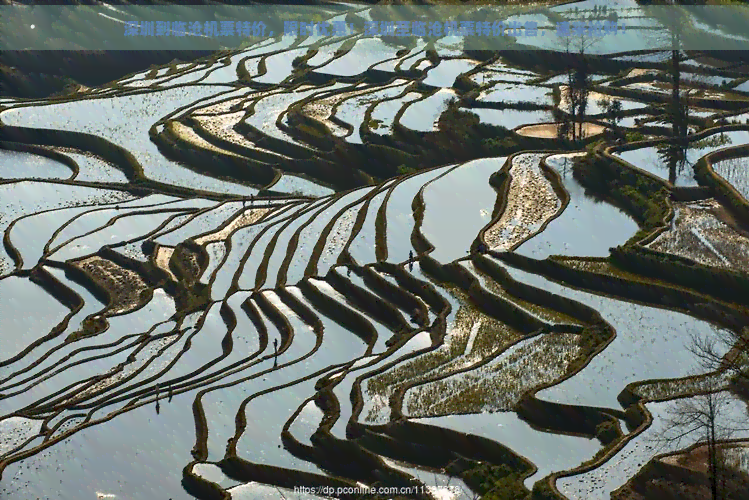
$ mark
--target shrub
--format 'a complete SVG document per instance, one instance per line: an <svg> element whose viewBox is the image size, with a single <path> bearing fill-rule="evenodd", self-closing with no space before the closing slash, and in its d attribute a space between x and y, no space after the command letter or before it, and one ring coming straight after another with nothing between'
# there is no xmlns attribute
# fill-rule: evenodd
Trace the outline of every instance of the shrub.
<svg viewBox="0 0 749 500"><path fill-rule="evenodd" d="M456 79L453 85L455 89L463 92L464 93L469 93L470 91L478 89L480 85L474 81L466 74L460 74Z"/></svg>
<svg viewBox="0 0 749 500"><path fill-rule="evenodd" d="M530 498L533 500L560 500L566 497L561 497L552 490L547 481L541 480L534 485L532 493Z"/></svg>
<svg viewBox="0 0 749 500"><path fill-rule="evenodd" d="M638 132L627 132L625 137L626 137L627 142L634 142L641 141L645 139L645 137L642 133Z"/></svg>
<svg viewBox="0 0 749 500"><path fill-rule="evenodd" d="M97 335L106 329L107 323L103 316L97 316L95 317L88 317L83 320L80 329L68 335L65 340L66 342L70 342L91 336Z"/></svg>
<svg viewBox="0 0 749 500"><path fill-rule="evenodd" d="M519 147L518 143L517 143L513 137L505 137L501 139L486 139L482 141L482 146L491 154L502 154L509 151L513 151Z"/></svg>
<svg viewBox="0 0 749 500"><path fill-rule="evenodd" d="M370 129L375 130L379 128L383 121L375 119L371 119L368 121L368 125Z"/></svg>
<svg viewBox="0 0 749 500"><path fill-rule="evenodd" d="M528 494L528 490L524 487L521 477L521 472L514 470L506 464L498 465L482 463L477 466L465 471L462 476L463 480L473 488L481 493L483 499L501 500L521 500L526 498Z"/></svg>
<svg viewBox="0 0 749 500"><path fill-rule="evenodd" d="M617 424L612 421L606 421L601 423L596 426L596 438L600 441L605 445L607 445L618 439L620 434L620 430Z"/></svg>
<svg viewBox="0 0 749 500"><path fill-rule="evenodd" d="M528 491L518 477L512 475L501 478L495 481L495 485L493 489L483 496L482 498L486 500L525 500L528 494Z"/></svg>
<svg viewBox="0 0 749 500"><path fill-rule="evenodd" d="M670 211L668 203L669 193L668 189L657 181L613 163L610 160L589 155L575 162L573 168L573 176L586 189L586 193L594 197L609 202L622 209L636 220L640 226L640 231L629 241L638 241L663 224Z"/></svg>
<svg viewBox="0 0 749 500"><path fill-rule="evenodd" d="M306 55L301 55L293 59L292 63L292 67L295 68L299 68L303 66L306 61Z"/></svg>
<svg viewBox="0 0 749 500"><path fill-rule="evenodd" d="M625 414L625 418L628 424L629 425L636 428L643 424L645 421L644 415L637 405L632 405L626 409Z"/></svg>
<svg viewBox="0 0 749 500"><path fill-rule="evenodd" d="M412 167L410 167L404 164L401 165L397 167L397 171L399 175L406 175L411 174L417 171L417 169Z"/></svg>

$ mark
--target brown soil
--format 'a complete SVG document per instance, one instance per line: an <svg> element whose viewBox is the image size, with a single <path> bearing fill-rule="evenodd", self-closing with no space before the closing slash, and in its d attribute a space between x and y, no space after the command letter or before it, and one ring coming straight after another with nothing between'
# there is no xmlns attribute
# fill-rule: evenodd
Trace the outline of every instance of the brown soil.
<svg viewBox="0 0 749 500"><path fill-rule="evenodd" d="M240 158L242 157L227 150L225 150L212 144L201 137L191 128L177 121L174 121L169 124L171 126L172 130L179 138L200 148L232 158Z"/></svg>
<svg viewBox="0 0 749 500"><path fill-rule="evenodd" d="M691 451L691 452L674 455L663 458L662 461L669 464L676 465L698 472L707 472L708 449L707 446L700 446Z"/></svg>
<svg viewBox="0 0 749 500"><path fill-rule="evenodd" d="M164 246L159 246L157 251L155 260L158 267L166 271L171 277L174 281L178 281L176 277L172 272L169 267L169 262L174 251L174 247Z"/></svg>
<svg viewBox="0 0 749 500"><path fill-rule="evenodd" d="M516 130L517 133L522 136L538 138L558 138L558 124L554 123L546 123L548 124L529 125ZM605 130L605 127L594 123L585 123L583 128L585 137L589 137L600 134ZM571 140L572 136L570 131L569 137Z"/></svg>
<svg viewBox="0 0 749 500"><path fill-rule="evenodd" d="M635 68L630 71L625 77L630 78L645 75L654 71L652 70L640 68Z"/></svg>
<svg viewBox="0 0 749 500"><path fill-rule="evenodd" d="M141 302L140 293L148 287L139 275L133 271L125 269L110 261L96 256L72 263L86 272L97 285L109 291L112 301L110 314L120 314L137 308Z"/></svg>

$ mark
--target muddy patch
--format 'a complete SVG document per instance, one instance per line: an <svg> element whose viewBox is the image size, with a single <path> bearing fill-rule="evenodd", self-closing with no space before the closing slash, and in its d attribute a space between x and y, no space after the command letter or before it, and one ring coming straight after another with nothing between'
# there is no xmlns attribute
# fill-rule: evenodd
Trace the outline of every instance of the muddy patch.
<svg viewBox="0 0 749 500"><path fill-rule="evenodd" d="M652 249L692 259L705 265L744 270L749 269L749 240L719 218L723 207L714 199L690 203L674 203L675 216L669 229L647 246Z"/></svg>
<svg viewBox="0 0 749 500"><path fill-rule="evenodd" d="M113 262L97 256L93 256L83 260L71 263L87 274L98 286L108 291L111 298L111 303L109 314L120 314L134 310L142 304L141 293L149 287L136 272L123 268Z"/></svg>
<svg viewBox="0 0 749 500"><path fill-rule="evenodd" d="M550 181L545 177L540 169L539 164L545 154L521 154L512 159L510 187L506 206L499 221L489 228L484 235L484 239L489 247L494 250L505 251L525 240L537 232L543 224L557 213L561 206L561 202L556 194Z"/></svg>

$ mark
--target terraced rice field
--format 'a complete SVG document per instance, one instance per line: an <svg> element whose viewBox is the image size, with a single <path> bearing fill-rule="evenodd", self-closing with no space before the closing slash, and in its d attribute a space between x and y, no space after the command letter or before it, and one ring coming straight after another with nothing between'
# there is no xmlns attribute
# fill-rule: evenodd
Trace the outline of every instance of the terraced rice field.
<svg viewBox="0 0 749 500"><path fill-rule="evenodd" d="M745 198L749 198L749 176L747 170L749 163L747 158L741 157L717 162L711 165L713 170L721 177L727 181L732 186Z"/></svg>
<svg viewBox="0 0 749 500"><path fill-rule="evenodd" d="M356 37L334 43L284 37L221 56L129 75L106 86L39 101L0 101L0 168L0 499L40 498L375 498L339 493L356 485L402 488L400 497L446 500L520 498L536 486L573 500L607 499L657 453L643 443L660 428L666 398L677 390L666 382L705 372L688 342L733 333L746 301L716 287L705 290L678 277L678 268L730 277L738 288L749 280L745 160L714 163L715 173L692 179L698 159L719 148L749 144L749 128L708 129L704 135L727 134L731 143L693 147L676 187L704 185L712 189L678 192L695 200L677 201L654 145L616 154L640 170L602 154L614 142L608 123L597 120L598 146L515 129L549 123L569 106L553 96L567 80L493 55L477 61L451 38L400 46L387 39ZM609 52L618 69L598 76L616 79L624 70L666 72L667 54L625 55ZM582 169L580 159L605 158L628 184L601 191ZM619 267L609 254L614 247L656 258L661 273ZM623 109L655 119L663 113L661 101L622 99ZM638 403L619 396L628 387L653 378L667 381ZM618 132L665 139L626 120ZM599 436L596 424L615 422L616 440ZM655 419L653 426L628 422L636 410ZM715 195L718 182L730 183L739 195ZM585 428L578 416L593 414L600 420ZM592 99L605 99L608 86L599 85ZM503 486L489 489L486 477L501 478ZM737 400L733 412L746 419L746 408ZM605 113L596 102L588 114Z"/></svg>
<svg viewBox="0 0 749 500"><path fill-rule="evenodd" d="M712 152L725 148L739 146L745 144L749 141L749 130L735 130L737 131L722 132L708 137L706 141L697 141L690 144L686 151L686 162L683 167L678 169L676 177L676 186L698 186L692 167L700 158ZM670 179L668 166L663 160L661 150L657 146L624 151L617 154L623 159L649 172L666 180ZM740 176L735 181L741 182Z"/></svg>

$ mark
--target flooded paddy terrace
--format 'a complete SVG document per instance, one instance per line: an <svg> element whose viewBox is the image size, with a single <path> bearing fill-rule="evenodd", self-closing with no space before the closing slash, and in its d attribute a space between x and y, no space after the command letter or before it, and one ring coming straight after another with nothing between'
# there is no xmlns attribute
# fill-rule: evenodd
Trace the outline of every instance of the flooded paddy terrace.
<svg viewBox="0 0 749 500"><path fill-rule="evenodd" d="M338 43L282 38L218 57L132 75L105 86L43 101L2 101L0 137L0 339L0 498L148 498L154 491L165 498L294 498L293 486L416 485L426 498L455 500L488 494L484 478L499 473L507 487L529 494L534 485L612 450L613 459L556 481L557 490L571 500L607 498L655 454L642 440L659 429L661 402L644 405L655 423L625 445L618 451L589 435L565 430L565 412L602 409L620 417L626 409L617 397L626 386L650 379L674 379L701 372L685 331L709 340L730 327L661 306L602 294L575 276L585 269L566 264L569 281L544 277L550 257L595 257L606 263L612 247L640 244L629 240L651 221L610 202L592 198L572 174L572 163L586 154L585 144L556 139L551 110L569 110L553 98L564 78L496 58L474 60L453 37L406 46L367 36ZM717 267L746 273L749 250L741 211L711 196L688 202L672 201L673 219L660 221L664 230L645 245L654 253L691 258L705 273ZM619 153L630 164L664 178L656 146ZM641 77L668 55L616 56L630 77ZM743 164L714 164L712 168L746 198ZM529 404L550 404L546 428L527 421ZM628 200L656 199L642 180L621 191ZM654 101L621 98L625 111L653 113ZM746 130L708 130L708 136L724 133L732 146L749 143ZM523 269L480 254L486 249L524 261ZM711 143L692 148L689 164L722 146ZM606 86L599 86L587 113L600 115ZM456 109L479 115L470 120L449 122ZM677 185L696 186L689 168ZM607 328L617 334L603 339L590 333ZM691 290L707 302L719 302L704 291ZM593 124L589 137L610 127ZM468 99L465 80L478 86ZM639 86L645 96L663 89ZM21 143L44 148L18 152Z"/></svg>

